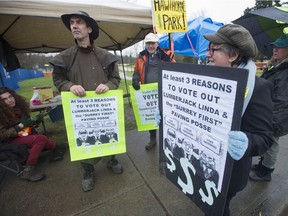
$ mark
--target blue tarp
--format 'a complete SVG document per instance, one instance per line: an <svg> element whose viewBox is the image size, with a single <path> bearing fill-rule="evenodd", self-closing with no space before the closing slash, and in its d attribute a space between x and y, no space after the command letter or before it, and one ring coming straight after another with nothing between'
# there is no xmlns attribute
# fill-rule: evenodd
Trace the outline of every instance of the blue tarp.
<svg viewBox="0 0 288 216"><path fill-rule="evenodd" d="M39 77L43 77L43 75L42 71L38 70L21 69L17 69L11 72L14 73L16 77L18 82L28 79L39 78Z"/></svg>
<svg viewBox="0 0 288 216"><path fill-rule="evenodd" d="M18 82L28 79L32 79L42 77L44 76L42 71L40 70L19 69L18 69L8 72L3 68L2 64L0 64L0 71L1 79L0 86L6 86L14 90L19 90L20 88L18 84Z"/></svg>
<svg viewBox="0 0 288 216"><path fill-rule="evenodd" d="M3 68L2 64L0 64L0 73L1 79L0 86L6 86L16 91L20 89L20 87L19 87L17 79L14 73L8 72Z"/></svg>
<svg viewBox="0 0 288 216"><path fill-rule="evenodd" d="M172 34L174 46L174 53L198 58L204 58L208 48L209 42L204 38L203 34L211 34L216 32L224 24L222 23L213 21L209 18L198 17L198 18L188 22L188 32L174 33ZM159 46L162 48L166 48L170 49L168 34L164 36L159 39Z"/></svg>

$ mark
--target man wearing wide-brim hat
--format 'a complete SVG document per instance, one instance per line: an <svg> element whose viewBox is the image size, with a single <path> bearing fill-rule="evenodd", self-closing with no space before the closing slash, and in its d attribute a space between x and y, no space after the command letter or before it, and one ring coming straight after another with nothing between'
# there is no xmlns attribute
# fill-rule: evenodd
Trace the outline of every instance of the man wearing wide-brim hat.
<svg viewBox="0 0 288 216"><path fill-rule="evenodd" d="M99 35L99 28L96 21L85 12L81 11L78 11L74 13L62 15L61 18L64 24L71 32L75 40L75 45L62 52L53 58L50 62L53 66L53 82L59 91L69 91L78 96L82 97L86 95L86 91L95 91L96 94L100 94L112 89L117 89L120 83L120 79L117 62L118 60L114 55L103 49L95 46L93 41L97 39ZM98 162L100 158L86 160L81 161L81 164L84 169L84 177L82 183L82 187L83 191L89 191L93 189L94 185L94 163ZM114 173L120 174L124 171L120 163L116 160L115 155L111 157L106 166Z"/></svg>

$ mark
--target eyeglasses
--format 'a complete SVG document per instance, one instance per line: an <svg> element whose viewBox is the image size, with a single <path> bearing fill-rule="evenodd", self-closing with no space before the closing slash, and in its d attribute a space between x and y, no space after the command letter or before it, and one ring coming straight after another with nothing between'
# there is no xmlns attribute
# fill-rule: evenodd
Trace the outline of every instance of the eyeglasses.
<svg viewBox="0 0 288 216"><path fill-rule="evenodd" d="M207 52L209 52L211 56L213 56L215 51L224 50L221 48L213 48L209 47L207 50Z"/></svg>

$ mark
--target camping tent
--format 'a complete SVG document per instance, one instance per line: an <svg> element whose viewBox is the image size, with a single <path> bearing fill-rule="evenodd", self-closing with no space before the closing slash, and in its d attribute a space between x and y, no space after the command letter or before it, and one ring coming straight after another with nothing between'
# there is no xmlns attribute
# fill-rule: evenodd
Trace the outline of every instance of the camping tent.
<svg viewBox="0 0 288 216"><path fill-rule="evenodd" d="M20 85L19 87L17 76L15 72L14 74L14 70L12 73L8 73L4 68L0 62L0 78L1 84L0 82L0 87L2 86L6 86L14 90L15 90L15 91L20 89Z"/></svg>
<svg viewBox="0 0 288 216"><path fill-rule="evenodd" d="M7 69L7 62L11 62L12 70L20 67L15 58L14 52L26 52L45 53L58 52L73 45L74 41L70 31L65 27L60 18L62 14L75 12L81 10L86 12L97 21L100 29L99 36L95 42L97 46L110 50L122 50L142 40L148 32L152 32L152 16L151 9L147 7L137 5L122 1L109 0L96 0L92 3L86 4L79 0L79 3L70 3L59 0L0 0L0 59L4 67ZM8 50L3 50L3 44L10 49ZM2 84L4 86L3 79L1 79ZM6 54L10 53L9 58ZM2 61L5 57L6 61Z"/></svg>
<svg viewBox="0 0 288 216"><path fill-rule="evenodd" d="M198 18L188 22L188 32L174 33L172 35L174 46L174 50L175 54L179 54L187 56L193 56L191 57L201 58L205 57L209 43L204 37L203 34L211 34L216 32L223 24L223 23L213 21L209 18L198 17ZM169 48L169 40L168 35L164 35L166 36L161 37L158 45L162 48Z"/></svg>
<svg viewBox="0 0 288 216"><path fill-rule="evenodd" d="M36 0L0 0L0 36L9 43L15 52L38 52L43 53L58 52L73 45L74 41L72 36L68 29L63 24L60 18L62 14L75 12L81 10L86 12L97 21L100 29L100 33L99 38L95 41L96 45L109 50L122 50L142 40L148 32L152 31L152 21L151 8L140 6L126 2L121 2L113 0L95 0L94 3L86 4L79 0L79 3L67 3L56 0L46 0L42 1Z"/></svg>

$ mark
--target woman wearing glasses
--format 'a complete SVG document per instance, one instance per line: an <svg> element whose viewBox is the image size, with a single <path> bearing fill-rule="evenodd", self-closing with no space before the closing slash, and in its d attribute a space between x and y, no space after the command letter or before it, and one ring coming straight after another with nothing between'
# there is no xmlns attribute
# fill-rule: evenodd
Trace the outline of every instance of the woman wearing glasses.
<svg viewBox="0 0 288 216"><path fill-rule="evenodd" d="M209 65L234 68L243 68L249 71L248 79L246 88L248 91L245 96L241 122L240 131L230 131L228 135L228 153L234 160L230 183L228 191L223 215L227 216L230 215L229 205L231 200L237 193L245 188L247 184L252 160L252 156L262 155L273 143L272 137L273 133L272 124L272 110L273 106L272 99L272 84L263 79L256 76L256 67L252 59L257 53L257 47L252 37L248 31L241 26L233 24L228 24L223 26L214 34L203 35L210 43L206 56L209 62Z"/></svg>

